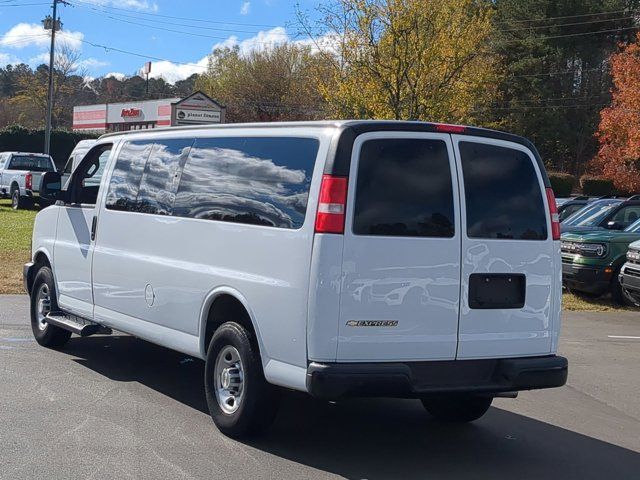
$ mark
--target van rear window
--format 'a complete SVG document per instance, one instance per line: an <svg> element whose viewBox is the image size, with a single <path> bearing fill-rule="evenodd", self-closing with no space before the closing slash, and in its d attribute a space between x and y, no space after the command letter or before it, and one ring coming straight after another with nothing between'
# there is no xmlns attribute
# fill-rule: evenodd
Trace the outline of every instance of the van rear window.
<svg viewBox="0 0 640 480"><path fill-rule="evenodd" d="M421 237L454 237L454 210L451 168L446 144L443 140L420 139L399 139L377 139L364 142L361 149L358 166L353 233L357 235Z"/></svg>
<svg viewBox="0 0 640 480"><path fill-rule="evenodd" d="M311 180L320 141L312 138L278 137L231 137L227 138L197 138L182 172L173 210L173 215L187 217L295 229L300 228L304 223Z"/></svg>
<svg viewBox="0 0 640 480"><path fill-rule="evenodd" d="M531 159L524 151L493 145L471 142L460 142L459 146L461 158L464 182L467 228L467 236L473 238L535 240L543 240L547 238L547 219L539 181Z"/></svg>

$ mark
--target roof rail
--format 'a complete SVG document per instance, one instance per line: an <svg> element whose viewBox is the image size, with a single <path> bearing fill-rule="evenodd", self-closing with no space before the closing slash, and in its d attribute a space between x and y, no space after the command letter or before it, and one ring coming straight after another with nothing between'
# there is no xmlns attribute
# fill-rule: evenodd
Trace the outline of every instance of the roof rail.
<svg viewBox="0 0 640 480"><path fill-rule="evenodd" d="M572 199L574 200L588 200L591 198L588 196L578 196L574 198Z"/></svg>
<svg viewBox="0 0 640 480"><path fill-rule="evenodd" d="M637 194L632 196L628 198L627 197L627 201L632 200L640 200L640 194Z"/></svg>

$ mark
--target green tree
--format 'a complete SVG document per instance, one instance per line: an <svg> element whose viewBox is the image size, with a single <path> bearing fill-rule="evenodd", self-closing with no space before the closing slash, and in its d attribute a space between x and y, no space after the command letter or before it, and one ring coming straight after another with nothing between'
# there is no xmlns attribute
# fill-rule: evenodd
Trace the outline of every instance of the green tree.
<svg viewBox="0 0 640 480"><path fill-rule="evenodd" d="M597 150L597 141L594 136L598 123L598 115L603 105L609 104L611 83L608 59L619 43L633 37L637 19L639 2L634 0L496 0L494 23L494 51L501 59L503 76L499 84L499 101L483 111L482 122L518 133L533 140L550 168L578 175L584 173L585 167Z"/></svg>

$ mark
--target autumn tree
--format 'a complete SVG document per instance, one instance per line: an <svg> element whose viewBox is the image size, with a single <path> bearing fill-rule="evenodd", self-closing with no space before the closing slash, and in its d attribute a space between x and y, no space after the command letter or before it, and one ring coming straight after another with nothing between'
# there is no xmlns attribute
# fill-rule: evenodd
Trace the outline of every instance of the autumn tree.
<svg viewBox="0 0 640 480"><path fill-rule="evenodd" d="M413 119L455 122L467 122L473 120L475 110L493 100L496 75L495 63L487 47L491 32L492 3L488 1L466 0L333 0L319 6L319 20L311 21L304 12L298 11L298 19L302 32L313 38L316 50L330 60L333 72L328 79L321 77L319 83L320 92L328 103L333 116L339 117Z"/></svg>
<svg viewBox="0 0 640 480"><path fill-rule="evenodd" d="M223 104L227 106L227 122L256 121L300 120L320 118L324 115L323 104L312 80L310 70L317 60L313 54L311 47L292 43L269 46L243 54L237 47L217 49L210 56L208 70L196 80L195 86Z"/></svg>
<svg viewBox="0 0 640 480"><path fill-rule="evenodd" d="M635 42L624 46L620 52L611 56L611 70L614 86L612 92L612 101L611 105L602 110L599 128L597 135L601 146L593 163L594 168L608 178L612 180L617 188L624 192L640 192L640 32Z"/></svg>

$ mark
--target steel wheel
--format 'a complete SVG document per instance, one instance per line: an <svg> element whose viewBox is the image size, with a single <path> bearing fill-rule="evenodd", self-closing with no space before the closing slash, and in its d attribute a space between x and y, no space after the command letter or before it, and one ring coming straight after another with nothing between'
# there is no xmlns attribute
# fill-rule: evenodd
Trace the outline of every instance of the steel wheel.
<svg viewBox="0 0 640 480"><path fill-rule="evenodd" d="M40 331L44 331L48 325L46 321L46 316L50 313L51 309L51 304L50 291L48 286L45 282L39 286L36 298L37 316L37 324Z"/></svg>
<svg viewBox="0 0 640 480"><path fill-rule="evenodd" d="M232 346L228 345L221 350L216 359L214 372L215 392L218 404L225 414L232 414L237 411L241 404L243 399L244 387L244 368L238 350Z"/></svg>

